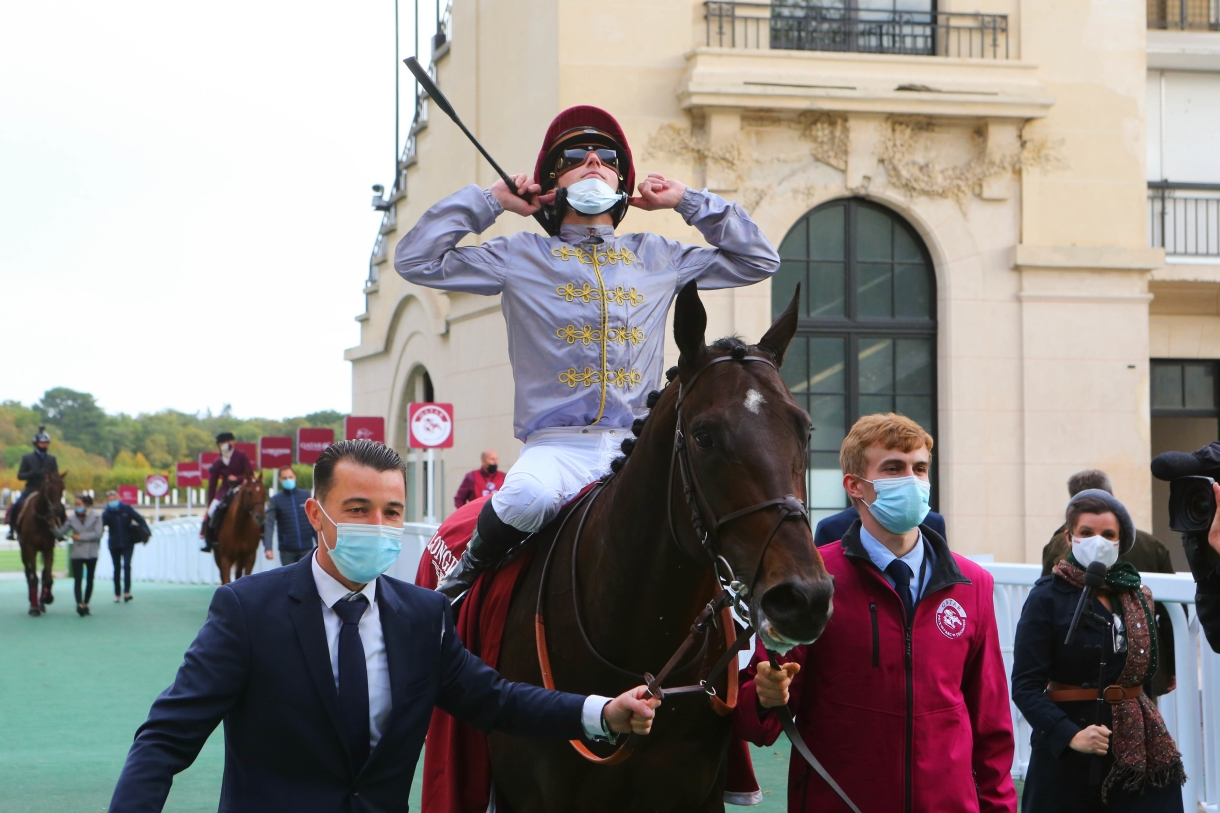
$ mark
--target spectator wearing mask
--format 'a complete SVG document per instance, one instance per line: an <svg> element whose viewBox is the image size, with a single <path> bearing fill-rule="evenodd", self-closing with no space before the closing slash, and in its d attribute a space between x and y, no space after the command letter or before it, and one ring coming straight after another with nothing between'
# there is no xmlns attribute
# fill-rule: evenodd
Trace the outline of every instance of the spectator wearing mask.
<svg viewBox="0 0 1220 813"><path fill-rule="evenodd" d="M78 615L82 617L90 615L89 605L92 595L100 542L103 532L102 513L93 509L93 499L90 494L82 493L76 497L74 511L68 515L67 522L73 543L70 559ZM85 578L85 588L82 596L82 578Z"/></svg>
<svg viewBox="0 0 1220 813"><path fill-rule="evenodd" d="M1016 796L1011 774L1014 744L1007 687L994 612L992 577L980 566L951 552L940 535L923 523L928 513L932 438L913 420L893 413L868 415L857 421L842 444L840 459L844 487L861 515L840 541L819 549L827 570L835 579L834 613L818 641L795 647L780 657L781 668L773 669L762 651L757 652L742 684L733 720L737 733L759 746L771 746L779 736L782 725L773 710L789 702L797 728L817 758L861 810L975 813L1016 813ZM793 752L787 795L789 813L844 810L830 787Z"/></svg>
<svg viewBox="0 0 1220 813"><path fill-rule="evenodd" d="M107 491L107 505L102 514L101 522L109 530L108 545L114 567L114 602L131 602L131 574L132 558L136 541L132 531L132 525L139 527L147 537L152 534L144 518L131 506L120 501L117 491Z"/></svg>
<svg viewBox="0 0 1220 813"><path fill-rule="evenodd" d="M474 500L491 495L501 488L505 479L505 473L498 469L498 455L493 449L482 452L481 459L481 467L466 474L454 498L455 507L459 508Z"/></svg>
<svg viewBox="0 0 1220 813"><path fill-rule="evenodd" d="M1134 545L1135 528L1125 507L1105 490L1089 489L1077 493L1068 504L1065 523L1072 546L1067 558L1055 564L1052 575L1039 578L1026 600L1015 634L1012 699L1032 727L1030 760L1022 798L1022 810L1037 813L1090 813L1094 811L1123 811L1127 813L1181 813L1185 774L1180 755L1148 691L1160 655L1151 592L1143 586L1137 569L1119 557ZM1106 566L1105 581L1082 616L1070 645L1065 643L1083 589L1085 568L1096 561Z"/></svg>
<svg viewBox="0 0 1220 813"><path fill-rule="evenodd" d="M304 490L297 488L296 475L292 468L285 466L280 471L280 492L272 496L264 527L264 545L267 559L274 559L273 538L278 529L280 559L282 565L291 565L306 557L316 545L316 532L308 519L304 506L311 496Z"/></svg>

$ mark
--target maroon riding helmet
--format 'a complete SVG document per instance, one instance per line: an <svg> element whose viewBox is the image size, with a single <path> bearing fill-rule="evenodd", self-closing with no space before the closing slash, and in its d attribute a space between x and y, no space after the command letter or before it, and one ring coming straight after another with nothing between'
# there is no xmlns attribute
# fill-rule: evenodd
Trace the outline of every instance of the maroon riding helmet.
<svg viewBox="0 0 1220 813"><path fill-rule="evenodd" d="M619 191L625 191L629 196L636 182L632 155L625 136L618 122L607 112L597 107L586 105L578 105L562 111L551 123L544 138L535 167L534 179L542 188L544 194L556 186L559 176L564 170L575 166L581 152L595 149L612 151L615 155L613 163L619 175ZM564 195L560 194L553 205L544 207L548 232L553 235L557 234L567 205ZM610 211L616 228L626 214L628 204L624 201Z"/></svg>

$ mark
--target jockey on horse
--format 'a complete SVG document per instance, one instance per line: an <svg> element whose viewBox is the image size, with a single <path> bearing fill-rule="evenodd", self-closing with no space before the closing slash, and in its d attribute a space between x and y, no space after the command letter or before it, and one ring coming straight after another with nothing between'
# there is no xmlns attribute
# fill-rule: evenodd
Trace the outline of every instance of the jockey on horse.
<svg viewBox="0 0 1220 813"><path fill-rule="evenodd" d="M20 507L29 494L37 491L42 485L47 473L58 473L57 458L47 452L52 438L45 432L45 427L41 426L33 439L34 451L26 454L21 459L17 478L26 483L19 497L8 509L5 520L9 527L7 540L16 540L16 529L20 515Z"/></svg>
<svg viewBox="0 0 1220 813"><path fill-rule="evenodd" d="M214 543L234 486L239 486L244 479L255 471L246 454L234 446L235 436L230 432L225 431L216 435L216 444L221 456L209 466L208 506L202 525L200 535L204 540L203 552L211 552Z"/></svg>
<svg viewBox="0 0 1220 813"><path fill-rule="evenodd" d="M640 197L629 197L635 178L632 156L622 129L609 113L593 106L577 106L559 113L546 133L532 180L524 173L514 177L517 195L500 180L486 190L471 185L430 208L396 248L395 268L404 278L421 286L486 295L501 294L515 384L515 436L526 443L503 485L482 508L475 533L460 561L436 587L455 601L468 590L478 573L502 560L509 551L556 516L565 503L606 472L634 421L647 413L646 393L661 380L666 316L681 286L695 279L705 289L745 286L768 278L780 264L775 249L742 208L715 195L651 173L639 186ZM690 247L651 233L615 233L630 205L645 210L674 209L715 248ZM458 248L470 232L483 233L505 209L526 217L540 211L550 237L525 231Z"/></svg>

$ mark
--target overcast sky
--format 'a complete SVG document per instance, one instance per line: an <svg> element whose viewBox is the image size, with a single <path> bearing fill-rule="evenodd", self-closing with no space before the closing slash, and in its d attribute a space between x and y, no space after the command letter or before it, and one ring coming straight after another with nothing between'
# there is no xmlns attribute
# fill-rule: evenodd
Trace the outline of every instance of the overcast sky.
<svg viewBox="0 0 1220 813"><path fill-rule="evenodd" d="M92 392L107 411L144 412L170 407L191 412L232 404L235 415L279 418L322 409L350 409L350 369L342 350L360 343L356 316L365 307L361 290L379 218L369 205L372 183L390 184L394 171L394 0L335 3L275 2L7 2L0 7L0 396L29 404L54 385ZM401 0L403 56L410 55L412 0ZM403 68L403 119L409 117L412 84Z"/></svg>

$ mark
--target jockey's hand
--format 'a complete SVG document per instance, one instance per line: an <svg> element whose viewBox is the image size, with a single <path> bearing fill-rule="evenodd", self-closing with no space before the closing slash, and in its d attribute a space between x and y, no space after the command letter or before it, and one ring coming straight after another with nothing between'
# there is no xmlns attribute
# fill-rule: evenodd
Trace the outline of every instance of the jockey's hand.
<svg viewBox="0 0 1220 813"><path fill-rule="evenodd" d="M505 210L526 217L531 216L541 208L538 197L541 192L541 186L533 182L529 175L523 173L511 176L517 187L517 191L524 195L525 199L509 191L507 186L502 179L493 183L489 190Z"/></svg>
<svg viewBox="0 0 1220 813"><path fill-rule="evenodd" d="M1096 725L1091 725L1077 732L1068 745L1074 750L1086 754L1105 755L1108 750L1111 730L1104 726Z"/></svg>
<svg viewBox="0 0 1220 813"><path fill-rule="evenodd" d="M781 665L779 670L774 669L769 663L764 661L758 664L754 683L759 704L764 708L771 708L786 705L789 700L789 687L793 678L800 670L800 663L786 663Z"/></svg>
<svg viewBox="0 0 1220 813"><path fill-rule="evenodd" d="M1220 553L1220 483L1213 483L1213 491L1217 505L1217 510L1214 516L1208 535L1208 544L1218 553Z"/></svg>
<svg viewBox="0 0 1220 813"><path fill-rule="evenodd" d="M622 734L631 733L646 735L650 732L656 708L662 703L659 699L646 696L647 686L639 686L620 695L607 703L603 708L603 716L611 732Z"/></svg>
<svg viewBox="0 0 1220 813"><path fill-rule="evenodd" d="M272 560L274 557L274 552L271 550L266 550L265 555L268 560Z"/></svg>
<svg viewBox="0 0 1220 813"><path fill-rule="evenodd" d="M228 480L232 482L236 482L239 478L235 475L228 475Z"/></svg>
<svg viewBox="0 0 1220 813"><path fill-rule="evenodd" d="M630 198L629 203L633 206L644 210L671 209L676 207L682 199L687 187L679 181L668 179L658 173L651 173L637 186L641 196Z"/></svg>

